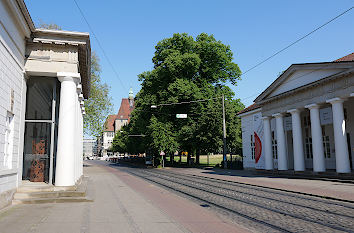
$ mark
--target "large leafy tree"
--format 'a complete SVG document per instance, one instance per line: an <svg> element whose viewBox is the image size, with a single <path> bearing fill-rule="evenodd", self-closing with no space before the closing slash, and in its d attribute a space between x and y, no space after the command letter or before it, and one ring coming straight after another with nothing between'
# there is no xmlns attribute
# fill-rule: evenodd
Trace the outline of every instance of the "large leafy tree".
<svg viewBox="0 0 354 233"><path fill-rule="evenodd" d="M136 105L129 128L130 132L134 134L146 134L145 139L140 141L139 148L155 148L155 153L159 150L163 150L167 153L173 153L175 149L196 153L201 152L218 152L222 147L222 114L221 95L225 96L228 143L228 149L234 151L240 146L240 125L236 113L244 107L239 99L234 99L234 94L227 84L228 83L235 85L240 78L241 72L238 66L233 61L233 54L230 47L215 39L213 35L203 33L195 38L185 34L175 34L171 37L158 42L153 60L154 66L153 70L145 72L139 75L139 79L142 83L142 87L136 98ZM176 113L188 113L188 119L176 119ZM151 105L157 105L158 109L151 109ZM209 99L209 101L200 102L203 99ZM167 104L179 102L183 104Z"/></svg>

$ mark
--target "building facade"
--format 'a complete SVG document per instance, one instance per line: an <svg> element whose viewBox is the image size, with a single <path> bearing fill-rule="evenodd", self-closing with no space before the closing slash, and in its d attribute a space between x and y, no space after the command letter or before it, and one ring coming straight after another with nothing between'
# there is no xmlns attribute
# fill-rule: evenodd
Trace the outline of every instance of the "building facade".
<svg viewBox="0 0 354 233"><path fill-rule="evenodd" d="M112 146L113 139L116 133L121 130L121 128L125 125L129 123L131 115L131 113L134 109L134 97L133 92L131 87L130 89L128 98L122 98L121 104L117 115L109 115L106 120L105 125L105 130L103 131L101 139L100 138L102 148L101 152L102 156L106 157L107 156L113 155L113 152L109 151Z"/></svg>
<svg viewBox="0 0 354 233"><path fill-rule="evenodd" d="M117 116L116 114L116 118L114 122L114 131L115 133L121 130L121 128L125 125L129 123L131 115L131 113L134 109L134 97L133 92L131 87L130 89L128 98L122 98L121 104Z"/></svg>
<svg viewBox="0 0 354 233"><path fill-rule="evenodd" d="M101 151L103 157L109 156L114 154L110 151L115 133L114 130L114 122L116 118L116 115L109 115L106 120L105 125L105 129L102 134L101 141L102 146Z"/></svg>
<svg viewBox="0 0 354 233"><path fill-rule="evenodd" d="M8 204L17 188L25 180L32 182L44 182L58 186L72 186L79 180L82 174L82 130L84 110L84 99L89 97L90 81L90 45L89 34L76 32L36 29L33 23L23 0L0 0L0 146L0 208Z"/></svg>
<svg viewBox="0 0 354 233"><path fill-rule="evenodd" d="M83 139L83 154L85 157L90 156L96 156L97 154L97 140L93 139Z"/></svg>
<svg viewBox="0 0 354 233"><path fill-rule="evenodd" d="M241 118L243 145L244 167L271 170L292 170L296 172L301 172L308 170L318 173L329 171L335 171L339 173L349 173L353 171L354 163L354 53L332 62L297 64L293 64L281 75L261 94L255 100L255 104L245 109L238 114Z"/></svg>

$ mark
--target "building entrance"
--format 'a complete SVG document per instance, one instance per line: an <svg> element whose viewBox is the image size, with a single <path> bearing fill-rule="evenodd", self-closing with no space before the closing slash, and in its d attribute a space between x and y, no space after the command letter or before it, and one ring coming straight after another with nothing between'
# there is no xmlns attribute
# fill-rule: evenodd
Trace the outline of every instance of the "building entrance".
<svg viewBox="0 0 354 233"><path fill-rule="evenodd" d="M56 78L40 77L31 77L27 83L26 113L25 116L25 129L22 179L34 182L45 182L50 184L54 183L54 178L57 135L57 129L59 102L60 84Z"/></svg>

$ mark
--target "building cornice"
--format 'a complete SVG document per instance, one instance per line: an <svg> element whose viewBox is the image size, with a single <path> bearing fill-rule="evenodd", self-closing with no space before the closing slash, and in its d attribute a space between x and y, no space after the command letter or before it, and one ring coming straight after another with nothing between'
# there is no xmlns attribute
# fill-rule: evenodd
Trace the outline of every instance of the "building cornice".
<svg viewBox="0 0 354 233"><path fill-rule="evenodd" d="M261 112L262 108L260 107L257 108L250 111L245 112L237 115L240 117L244 117L248 115L251 115L256 113Z"/></svg>
<svg viewBox="0 0 354 233"><path fill-rule="evenodd" d="M91 83L91 54L90 37L89 33L77 32L57 30L41 29L36 29L32 34L31 38L27 40L27 45L39 43L46 44L50 44L55 47L60 46L64 46L68 45L78 47L78 60L77 58L78 66L78 72L80 73L81 77L82 90L84 98L88 99L90 95Z"/></svg>
<svg viewBox="0 0 354 233"><path fill-rule="evenodd" d="M23 0L16 0L16 1L18 5L21 10L22 14L25 19L28 26L31 32L34 32L35 30L35 26L30 15L26 6Z"/></svg>
<svg viewBox="0 0 354 233"><path fill-rule="evenodd" d="M295 72L299 70L315 70L334 69L332 68L339 69L345 69L349 70L353 68L354 64L354 61L347 61L343 62L333 62L311 63L307 63L293 64L287 69L270 85L253 101L256 103L260 103L264 102L269 95L290 76ZM344 73L342 72L340 73L336 73L339 74ZM328 78L326 77L327 78L322 78L324 79ZM283 94L282 92L280 95ZM327 76L330 77L332 76Z"/></svg>
<svg viewBox="0 0 354 233"><path fill-rule="evenodd" d="M291 90L285 92L268 98L261 100L258 101L257 104L262 105L269 102L292 95L297 92L305 90L322 84L345 76L347 75L354 74L354 68L352 68L339 73L334 74L324 78L307 84Z"/></svg>

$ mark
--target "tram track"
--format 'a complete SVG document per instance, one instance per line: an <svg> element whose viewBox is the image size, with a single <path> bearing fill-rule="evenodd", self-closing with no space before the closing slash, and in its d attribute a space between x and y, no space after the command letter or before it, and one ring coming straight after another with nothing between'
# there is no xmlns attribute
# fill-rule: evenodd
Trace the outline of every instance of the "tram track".
<svg viewBox="0 0 354 233"><path fill-rule="evenodd" d="M234 221L257 231L270 232L354 232L354 205L350 203L346 203L314 197L310 197L300 194L290 193L243 184L205 177L164 170L139 169L125 168L124 170L131 174L190 198L196 200L201 203L206 203L228 216Z"/></svg>

